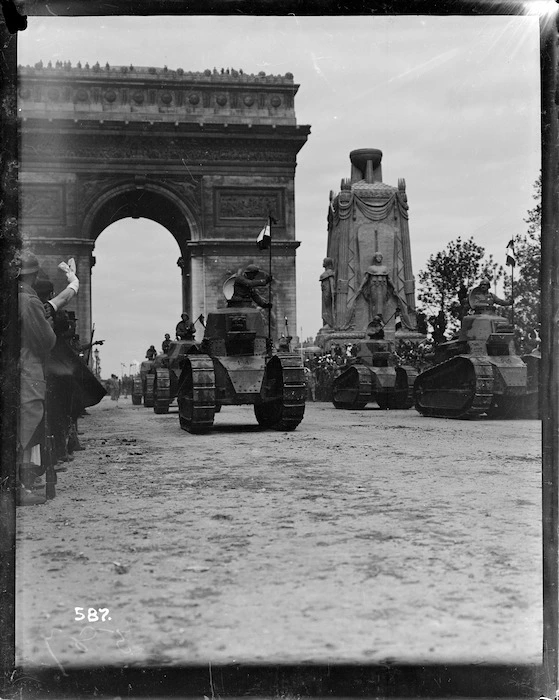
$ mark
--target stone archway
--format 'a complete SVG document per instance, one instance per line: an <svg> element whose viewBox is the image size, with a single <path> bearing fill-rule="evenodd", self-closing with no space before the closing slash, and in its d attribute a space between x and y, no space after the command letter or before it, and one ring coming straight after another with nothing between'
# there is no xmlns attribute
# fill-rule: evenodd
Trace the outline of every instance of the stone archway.
<svg viewBox="0 0 559 700"><path fill-rule="evenodd" d="M297 154L306 141L311 127L296 125L294 99L298 88L289 72L283 76L223 71L188 72L153 68L68 65L44 66L40 63L33 67L19 67L20 159L20 229L23 240L33 248L58 290L64 283L56 269L59 260L76 257L81 286L75 308L80 336L88 338L91 322L91 267L94 263L95 240L110 223L125 217L144 217L161 223L177 240L183 261L183 308L190 312L206 314L222 302L222 285L225 279L248 261L267 265L267 254L256 249L255 240L269 213L278 221L274 231L274 276L281 282L275 295L277 317L288 317L291 328L296 328L295 222L294 203L294 179Z"/></svg>
<svg viewBox="0 0 559 700"><path fill-rule="evenodd" d="M192 315L191 263L189 242L200 240L200 223L188 199L182 198L163 183L153 182L137 178L131 182L117 182L92 195L92 202L83 222L82 231L85 240L92 241L94 245L99 235L111 224L125 218L143 218L151 220L163 226L174 238L179 246L181 262L176 274L181 275L182 301L182 308Z"/></svg>

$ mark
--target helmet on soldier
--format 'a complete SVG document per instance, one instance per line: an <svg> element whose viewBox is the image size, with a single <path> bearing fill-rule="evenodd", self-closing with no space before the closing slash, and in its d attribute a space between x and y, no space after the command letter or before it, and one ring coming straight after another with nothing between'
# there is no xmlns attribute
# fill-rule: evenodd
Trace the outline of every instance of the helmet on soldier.
<svg viewBox="0 0 559 700"><path fill-rule="evenodd" d="M29 250L26 250L21 252L20 259L20 275L30 275L39 271L39 262L36 256Z"/></svg>

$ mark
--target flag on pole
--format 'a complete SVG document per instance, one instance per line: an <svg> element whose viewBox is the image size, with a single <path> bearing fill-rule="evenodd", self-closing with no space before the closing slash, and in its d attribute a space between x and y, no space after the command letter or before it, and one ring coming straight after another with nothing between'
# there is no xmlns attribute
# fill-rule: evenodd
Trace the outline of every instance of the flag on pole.
<svg viewBox="0 0 559 700"><path fill-rule="evenodd" d="M260 250L269 249L271 244L271 238L270 221L268 220L266 224L262 229L259 234L256 241L257 246Z"/></svg>
<svg viewBox="0 0 559 700"><path fill-rule="evenodd" d="M506 252L506 265L508 266L515 267L516 263L516 258L514 248L514 241L512 238L507 245Z"/></svg>

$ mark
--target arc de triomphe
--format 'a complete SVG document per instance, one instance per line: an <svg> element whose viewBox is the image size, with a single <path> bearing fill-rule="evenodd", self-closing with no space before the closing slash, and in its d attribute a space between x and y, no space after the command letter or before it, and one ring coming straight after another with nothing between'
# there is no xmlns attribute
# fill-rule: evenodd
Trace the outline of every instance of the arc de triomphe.
<svg viewBox="0 0 559 700"><path fill-rule="evenodd" d="M297 153L305 143L311 127L297 125L293 101L298 88L291 75L249 75L233 69L192 72L157 68L94 66L57 62L56 66L19 67L20 161L20 228L23 241L38 255L57 292L63 281L56 271L56 263L74 256L81 285L75 307L80 337L88 338L91 326L91 270L96 239L110 223L126 217L145 217L161 224L176 238L184 264L182 271L183 308L193 316L210 311L223 303L222 286L227 277L249 261L267 266L267 252L258 252L255 242L270 210L277 221L274 231L275 308L278 319L288 318L294 330L296 317L295 253L294 180Z"/></svg>

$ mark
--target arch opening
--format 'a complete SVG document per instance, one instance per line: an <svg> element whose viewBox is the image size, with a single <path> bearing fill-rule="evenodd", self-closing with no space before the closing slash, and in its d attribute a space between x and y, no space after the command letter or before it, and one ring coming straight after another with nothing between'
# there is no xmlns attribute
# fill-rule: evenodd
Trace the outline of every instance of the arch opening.
<svg viewBox="0 0 559 700"><path fill-rule="evenodd" d="M176 264L181 252L178 243L161 224L146 218L121 217L98 234L95 250L95 265L92 270L92 323L95 329L94 340L105 340L104 344L98 347L102 378L108 378L112 373L120 377L134 373L137 364L143 360L148 347L153 344L159 353L165 332L175 338L175 327L185 306L181 270ZM147 319L155 319L156 323Z"/></svg>
<svg viewBox="0 0 559 700"><path fill-rule="evenodd" d="M185 242L197 236L197 225L194 217L187 207L182 199L172 192L157 184L152 183L135 185L125 183L101 195L86 217L84 227L90 239L95 239L110 225L124 218L138 219L143 218L150 219L164 227L173 235L181 249L184 253Z"/></svg>

